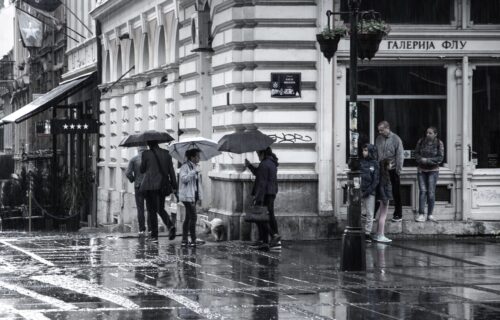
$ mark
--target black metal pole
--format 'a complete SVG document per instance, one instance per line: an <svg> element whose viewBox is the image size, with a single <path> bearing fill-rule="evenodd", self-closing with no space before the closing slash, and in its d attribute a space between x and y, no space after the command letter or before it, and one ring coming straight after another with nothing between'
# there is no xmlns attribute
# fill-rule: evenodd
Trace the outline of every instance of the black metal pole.
<svg viewBox="0 0 500 320"><path fill-rule="evenodd" d="M349 115L349 150L349 163L348 184L348 208L347 225L343 235L342 244L341 267L341 271L362 271L366 270L365 244L364 232L361 224L361 188L360 167L358 153L358 139L357 120L358 116L357 101L357 30L359 7L360 0L349 0L350 16L350 79L349 88L350 92Z"/></svg>

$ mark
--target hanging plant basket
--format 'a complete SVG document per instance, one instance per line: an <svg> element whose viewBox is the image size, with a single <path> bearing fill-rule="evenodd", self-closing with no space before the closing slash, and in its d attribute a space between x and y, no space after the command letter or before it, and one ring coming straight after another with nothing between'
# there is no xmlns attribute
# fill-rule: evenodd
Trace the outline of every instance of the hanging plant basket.
<svg viewBox="0 0 500 320"><path fill-rule="evenodd" d="M357 37L358 56L361 60L365 59L371 60L375 55L379 48L380 43L383 38L387 36L390 31L390 26L380 19L378 12L371 11L361 13L362 19L358 22L357 27L358 32Z"/></svg>
<svg viewBox="0 0 500 320"><path fill-rule="evenodd" d="M380 43L384 36L384 33L368 33L364 34L357 34L357 42L358 50L357 54L360 59L365 59L371 60L375 55L379 48Z"/></svg>
<svg viewBox="0 0 500 320"><path fill-rule="evenodd" d="M319 43L320 49L324 56L328 61L330 64L331 59L334 55L336 53L341 36L340 35L336 35L332 38L333 37L325 37L324 34L316 34L316 38L318 43Z"/></svg>

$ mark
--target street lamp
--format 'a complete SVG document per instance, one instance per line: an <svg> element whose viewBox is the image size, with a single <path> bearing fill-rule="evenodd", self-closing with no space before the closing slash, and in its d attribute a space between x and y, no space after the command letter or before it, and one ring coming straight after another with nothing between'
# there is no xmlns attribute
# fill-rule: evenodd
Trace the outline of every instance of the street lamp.
<svg viewBox="0 0 500 320"><path fill-rule="evenodd" d="M339 14L348 13L350 26L350 75L349 90L350 94L349 105L349 167L347 188L348 192L348 206L347 225L342 238L341 271L362 271L366 270L365 246L365 236L361 222L361 188L360 165L358 153L358 141L359 135L357 125L358 114L357 101L357 83L358 79L357 75L358 43L358 18L360 14L359 8L362 0L348 0L349 12L335 12L327 11L328 22L332 14ZM372 49L371 54L366 55L364 51L361 57L371 59L377 50L382 37L380 36L376 42L376 46L369 44ZM371 11L370 14L375 17L375 12Z"/></svg>

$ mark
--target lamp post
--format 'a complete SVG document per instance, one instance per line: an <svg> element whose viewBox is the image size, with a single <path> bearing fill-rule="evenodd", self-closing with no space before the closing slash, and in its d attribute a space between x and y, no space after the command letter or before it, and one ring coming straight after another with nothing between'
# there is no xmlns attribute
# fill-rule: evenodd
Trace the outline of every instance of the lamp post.
<svg viewBox="0 0 500 320"><path fill-rule="evenodd" d="M362 0L348 0L349 12L333 12L329 10L326 13L328 20L328 26L327 31L331 34L330 25L330 16L336 14L349 14L350 34L350 73L349 90L350 94L349 105L349 159L348 163L349 167L347 188L348 192L348 206L347 225L342 238L341 271L366 271L365 245L365 236L361 222L361 190L360 163L358 153L358 141L359 135L357 125L358 114L357 99L357 61L358 57L371 59L377 50L382 39L387 34L389 29L379 18L379 13L372 11L362 12L361 15L371 16L372 29L371 36L364 32L362 23L362 50L358 51L358 19L360 15L359 9ZM334 55L338 45L332 40L330 45L324 41L324 36L318 33L317 38L321 50L329 62ZM378 21L374 28L373 21ZM363 16L362 22L366 21Z"/></svg>
<svg viewBox="0 0 500 320"><path fill-rule="evenodd" d="M350 94L349 107L349 160L348 185L348 206L347 225L342 238L341 271L362 271L366 270L365 244L364 234L361 223L361 187L360 166L358 152L358 139L359 135L357 127L358 110L357 105L357 37L358 31L357 27L358 21L359 8L361 0L349 0L350 46L350 75L349 90Z"/></svg>

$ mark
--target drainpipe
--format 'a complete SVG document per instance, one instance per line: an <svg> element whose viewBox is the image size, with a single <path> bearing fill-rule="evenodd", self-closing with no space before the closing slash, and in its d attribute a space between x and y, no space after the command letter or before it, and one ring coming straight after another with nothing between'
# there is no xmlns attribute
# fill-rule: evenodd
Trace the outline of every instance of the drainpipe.
<svg viewBox="0 0 500 320"><path fill-rule="evenodd" d="M469 108L468 84L469 72L469 61L467 56L464 56L462 63L462 85L463 83L462 98L462 220L467 220L468 216L465 212L471 208L470 203L468 179L470 156L470 150L468 128L468 124L469 116L468 112Z"/></svg>
<svg viewBox="0 0 500 320"><path fill-rule="evenodd" d="M93 146L95 146L95 150L93 147L92 166L95 171L94 179L94 183L92 187L93 198L92 207L92 212L91 210L92 217L91 221L88 222L92 224L92 227L97 227L98 223L97 215L98 207L98 187L100 183L99 178L99 174L97 166L98 159L100 150L99 149L99 134L94 134L92 139L95 139ZM101 23L99 19L95 19L95 27L96 47L97 61L96 65L97 85L102 84L102 51L101 36L102 34ZM96 85L95 92L95 96L96 102L94 108L93 113L99 117L100 104L101 98L101 92Z"/></svg>

